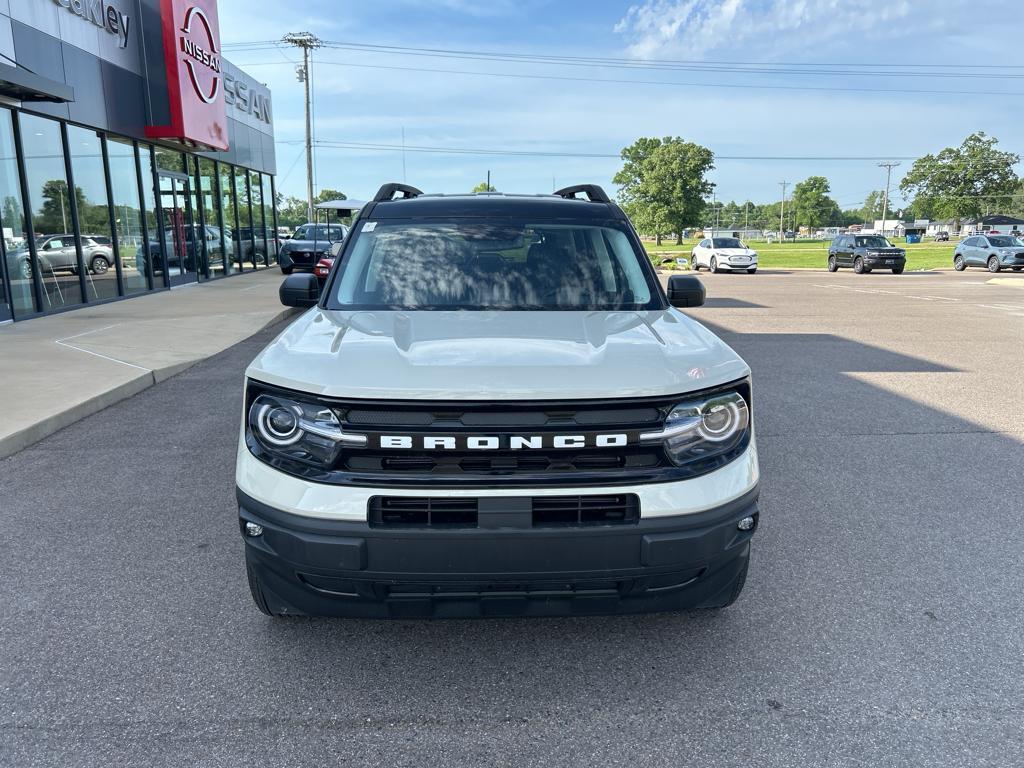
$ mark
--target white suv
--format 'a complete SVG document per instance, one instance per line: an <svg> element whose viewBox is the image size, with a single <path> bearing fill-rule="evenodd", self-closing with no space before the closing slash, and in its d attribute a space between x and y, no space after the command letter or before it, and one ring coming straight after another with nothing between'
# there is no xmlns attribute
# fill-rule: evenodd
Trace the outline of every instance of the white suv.
<svg viewBox="0 0 1024 768"><path fill-rule="evenodd" d="M703 266L713 272L726 271L744 271L751 274L756 273L758 264L758 256L757 252L749 248L737 238L729 237L704 238L693 248L691 254L692 268L698 272Z"/></svg>
<svg viewBox="0 0 1024 768"><path fill-rule="evenodd" d="M758 464L751 418L750 369L731 348L676 308L702 305L705 289L695 276L672 276L664 292L631 224L599 187L585 185L536 196L479 195L435 196L391 183L362 210L321 293L314 274L294 274L280 288L285 305L309 307L248 368L237 464L237 496L250 585L256 605L266 614L422 617L620 613L731 605L746 579L751 540L758 523Z"/></svg>

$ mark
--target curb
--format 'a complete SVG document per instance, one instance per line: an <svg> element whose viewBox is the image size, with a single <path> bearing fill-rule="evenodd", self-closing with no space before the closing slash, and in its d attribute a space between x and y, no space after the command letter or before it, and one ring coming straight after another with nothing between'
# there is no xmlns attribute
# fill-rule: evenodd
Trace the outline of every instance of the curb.
<svg viewBox="0 0 1024 768"><path fill-rule="evenodd" d="M0 460L5 459L88 416L92 415L113 405L134 396L151 387L183 372L221 352L211 355L150 370L127 382L87 399L19 431L0 439ZM300 311L287 307L258 327L254 327L246 339Z"/></svg>

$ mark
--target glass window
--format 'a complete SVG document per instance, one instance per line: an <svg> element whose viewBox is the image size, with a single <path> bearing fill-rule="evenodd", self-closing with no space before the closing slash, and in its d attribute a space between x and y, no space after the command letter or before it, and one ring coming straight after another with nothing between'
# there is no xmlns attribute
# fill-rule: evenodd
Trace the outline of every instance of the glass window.
<svg viewBox="0 0 1024 768"><path fill-rule="evenodd" d="M744 247L740 240L735 238L714 238L712 242L714 248L729 249L743 249Z"/></svg>
<svg viewBox="0 0 1024 768"><path fill-rule="evenodd" d="M248 185L248 175L245 170L235 168L235 179L236 201L240 221L239 238L239 258L252 266L256 268L255 246Z"/></svg>
<svg viewBox="0 0 1024 768"><path fill-rule="evenodd" d="M73 238L72 231L67 179L65 172L63 143L59 124L55 121L23 113L20 118L23 150L29 196L28 206L36 236L57 235ZM43 311L82 303L82 295L77 273L77 250L73 247L37 251L37 264L42 287Z"/></svg>
<svg viewBox="0 0 1024 768"><path fill-rule="evenodd" d="M229 274L237 268L241 269L241 261L239 257L240 250L237 246L236 215L234 195L233 171L232 166L222 163L218 165L220 201L223 217L226 253L225 266L225 272Z"/></svg>
<svg viewBox="0 0 1024 768"><path fill-rule="evenodd" d="M271 264L276 264L278 260L278 255L280 248L280 240L277 228L277 211L278 201L274 179L271 175L264 175L264 188L268 197L266 205L266 224L268 232L268 243L270 247L269 256Z"/></svg>
<svg viewBox="0 0 1024 768"><path fill-rule="evenodd" d="M220 224L220 199L217 193L217 172L214 161L200 157L199 162L199 172L200 204L203 210L208 239L207 245L210 273L211 278L222 277L226 272L226 266L231 260L224 257L230 247L226 244Z"/></svg>
<svg viewBox="0 0 1024 768"><path fill-rule="evenodd" d="M109 200L107 192L100 139L96 132L73 126L68 126L68 145L75 187L83 259L86 269L86 292L90 300L111 298L118 296L118 290L110 221ZM73 239L68 242L69 251L74 249Z"/></svg>
<svg viewBox="0 0 1024 768"><path fill-rule="evenodd" d="M267 262L267 249L263 198L260 173L254 171L250 173L250 190L253 227L253 234L255 246L255 256L254 261L260 266L265 266Z"/></svg>
<svg viewBox="0 0 1024 768"><path fill-rule="evenodd" d="M389 309L568 310L604 311L653 309L661 306L650 277L643 267L647 258L633 247L625 231L612 226L508 220L466 220L446 221L377 221L363 226L342 265L336 292L330 302L331 308Z"/></svg>
<svg viewBox="0 0 1024 768"><path fill-rule="evenodd" d="M144 264L153 272L152 283L154 288L165 286L164 279L163 260L159 235L160 231L158 220L153 173L154 154L150 145L139 145L139 157L142 179L142 193L144 218L148 240L145 249L148 259L143 257Z"/></svg>
<svg viewBox="0 0 1024 768"><path fill-rule="evenodd" d="M14 315L23 316L35 312L31 277L32 271L27 240L28 236L24 214L13 132L12 115L9 110L0 109L0 222L6 255L6 273L9 277L9 295ZM0 284L0 302L4 301L2 287ZM0 269L0 282L3 278L4 271Z"/></svg>
<svg viewBox="0 0 1024 768"><path fill-rule="evenodd" d="M186 172L184 164L184 157L181 152L161 147L154 147L154 153L158 170L168 171L181 174Z"/></svg>
<svg viewBox="0 0 1024 768"><path fill-rule="evenodd" d="M121 261L124 290L126 295L144 292L148 287L144 259L139 258L143 243L143 224L137 175L134 146L129 140L108 137L107 145L117 239Z"/></svg>

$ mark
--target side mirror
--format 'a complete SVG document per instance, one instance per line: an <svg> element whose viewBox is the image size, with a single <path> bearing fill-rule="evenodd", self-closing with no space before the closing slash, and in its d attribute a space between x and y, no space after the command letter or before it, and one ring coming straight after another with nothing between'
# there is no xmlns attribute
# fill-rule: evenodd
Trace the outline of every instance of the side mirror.
<svg viewBox="0 0 1024 768"><path fill-rule="evenodd" d="M683 275L670 276L668 283L668 296L671 306L679 308L696 307L701 306L705 303L706 291L702 281L696 277Z"/></svg>
<svg viewBox="0 0 1024 768"><path fill-rule="evenodd" d="M319 299L319 284L315 275L307 273L289 275L282 283L279 290L279 296L282 304L290 307L307 308L315 306Z"/></svg>

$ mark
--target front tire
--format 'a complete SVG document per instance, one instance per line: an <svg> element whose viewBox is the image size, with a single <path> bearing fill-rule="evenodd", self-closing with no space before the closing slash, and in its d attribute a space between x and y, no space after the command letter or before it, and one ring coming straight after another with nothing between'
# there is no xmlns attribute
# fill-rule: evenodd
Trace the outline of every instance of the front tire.
<svg viewBox="0 0 1024 768"><path fill-rule="evenodd" d="M864 264L863 258L859 256L855 258L853 265L853 271L857 274L863 274L866 270Z"/></svg>
<svg viewBox="0 0 1024 768"><path fill-rule="evenodd" d="M838 271L838 264L835 255L829 255L828 260L827 267L828 271L833 273Z"/></svg>
<svg viewBox="0 0 1024 768"><path fill-rule="evenodd" d="M905 271L903 266L898 266L900 267L893 267L892 269L892 273L895 274L901 274Z"/></svg>
<svg viewBox="0 0 1024 768"><path fill-rule="evenodd" d="M987 263L987 268L990 273L997 273L1001 271L1001 266L997 257L995 256L990 256Z"/></svg>
<svg viewBox="0 0 1024 768"><path fill-rule="evenodd" d="M110 266L106 259L102 256L96 256L89 262L89 268L91 272L97 275L105 274L109 267Z"/></svg>
<svg viewBox="0 0 1024 768"><path fill-rule="evenodd" d="M757 268L747 269L748 274L756 274L757 270Z"/></svg>
<svg viewBox="0 0 1024 768"><path fill-rule="evenodd" d="M959 272L965 271L967 265L962 255L960 254L955 254L953 262L954 269Z"/></svg>
<svg viewBox="0 0 1024 768"><path fill-rule="evenodd" d="M701 268L697 260L695 253L691 251L691 266L694 272L699 272Z"/></svg>
<svg viewBox="0 0 1024 768"><path fill-rule="evenodd" d="M718 268L717 261L716 257L712 257L710 263L710 271L713 273L718 273Z"/></svg>

